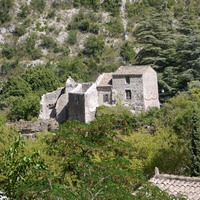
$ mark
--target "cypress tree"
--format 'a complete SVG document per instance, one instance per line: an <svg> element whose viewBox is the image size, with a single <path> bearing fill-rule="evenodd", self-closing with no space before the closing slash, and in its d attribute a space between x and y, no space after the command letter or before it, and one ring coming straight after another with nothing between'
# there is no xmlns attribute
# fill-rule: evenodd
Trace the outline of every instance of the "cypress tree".
<svg viewBox="0 0 200 200"><path fill-rule="evenodd" d="M196 105L193 109L192 120L192 124L191 141L191 162L192 160L191 175L194 176L200 176L200 111Z"/></svg>

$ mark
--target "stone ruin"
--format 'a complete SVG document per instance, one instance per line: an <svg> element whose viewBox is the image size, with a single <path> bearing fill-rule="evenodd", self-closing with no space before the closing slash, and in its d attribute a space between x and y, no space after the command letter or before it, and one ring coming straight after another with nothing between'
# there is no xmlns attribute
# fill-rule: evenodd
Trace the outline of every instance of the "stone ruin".
<svg viewBox="0 0 200 200"><path fill-rule="evenodd" d="M136 113L142 110L146 110L152 107L160 107L159 100L157 78L156 72L148 65L144 66L121 66L116 72L110 73L104 73L100 75L94 83L76 83L70 76L67 80L65 86L54 91L43 95L40 104L41 108L40 110L39 119L46 120L54 118L58 123L62 123L68 119L73 119L81 121L87 123L95 119L96 108L102 105L114 106L117 103L121 103L125 106L129 108L132 112Z"/></svg>

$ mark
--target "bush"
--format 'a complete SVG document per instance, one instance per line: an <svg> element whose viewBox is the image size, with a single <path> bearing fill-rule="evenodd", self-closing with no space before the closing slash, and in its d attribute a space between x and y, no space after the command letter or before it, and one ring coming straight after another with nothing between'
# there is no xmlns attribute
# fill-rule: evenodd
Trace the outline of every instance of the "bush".
<svg viewBox="0 0 200 200"><path fill-rule="evenodd" d="M11 70L15 69L18 65L18 61L14 61L16 62L4 63L2 64L1 69L1 75L8 75Z"/></svg>
<svg viewBox="0 0 200 200"><path fill-rule="evenodd" d="M113 16L115 16L119 15L120 12L121 0L106 0L108 1L104 1L102 4L103 9L108 12L111 12Z"/></svg>
<svg viewBox="0 0 200 200"><path fill-rule="evenodd" d="M124 31L124 29L121 19L116 17L113 17L110 22L107 23L107 29L109 30L110 34L116 37L119 37Z"/></svg>
<svg viewBox="0 0 200 200"><path fill-rule="evenodd" d="M21 36L25 34L26 33L26 29L24 25L20 26L19 26L15 28L15 34L20 37Z"/></svg>
<svg viewBox="0 0 200 200"><path fill-rule="evenodd" d="M67 41L70 45L72 45L76 44L77 40L77 31L73 30L71 31L70 31L68 36Z"/></svg>
<svg viewBox="0 0 200 200"><path fill-rule="evenodd" d="M24 18L25 18L29 15L30 11L28 5L22 5L20 8L20 12L18 14L19 17Z"/></svg>
<svg viewBox="0 0 200 200"><path fill-rule="evenodd" d="M74 6L77 7L83 6L91 8L94 10L98 10L100 6L100 0L74 0Z"/></svg>
<svg viewBox="0 0 200 200"><path fill-rule="evenodd" d="M30 86L23 78L19 77L15 76L17 77L11 76L13 77L9 77L7 81L3 86L2 93L3 97L9 97L13 96L15 97L20 96L24 97L25 95L31 91L31 87Z"/></svg>
<svg viewBox="0 0 200 200"><path fill-rule="evenodd" d="M38 59L42 57L42 51L38 48L36 48L32 50L30 54L32 60L34 60Z"/></svg>
<svg viewBox="0 0 200 200"><path fill-rule="evenodd" d="M2 55L8 59L10 59L14 56L15 52L15 50L14 46L8 45L10 44L5 44L2 50Z"/></svg>
<svg viewBox="0 0 200 200"><path fill-rule="evenodd" d="M16 98L13 102L11 106L10 118L13 120L21 120L19 119L30 120L34 118L34 117L38 117L39 113L40 105L39 100L40 102L40 97L36 95L32 94L26 94L26 96L22 98L23 97Z"/></svg>
<svg viewBox="0 0 200 200"><path fill-rule="evenodd" d="M105 45L103 39L101 37L91 36L89 37L88 38L85 43L85 48L83 52L84 54L88 56L92 56L97 58L102 55L102 54L104 50Z"/></svg>
<svg viewBox="0 0 200 200"><path fill-rule="evenodd" d="M52 10L48 13L47 18L50 18L51 19L55 17L55 10Z"/></svg>
<svg viewBox="0 0 200 200"><path fill-rule="evenodd" d="M54 48L55 48L57 44L56 43L52 37L48 36L42 36L42 39L41 46L47 48L47 49Z"/></svg>
<svg viewBox="0 0 200 200"><path fill-rule="evenodd" d="M10 7L11 9L13 5L13 1L11 0L0 0L0 24L2 24L8 21L10 21L11 17L9 13L10 9Z"/></svg>
<svg viewBox="0 0 200 200"><path fill-rule="evenodd" d="M134 50L134 46L129 42L127 42L123 45L122 45L120 53L121 57L122 55L123 60L129 63L133 63L132 64L135 62L136 52Z"/></svg>
<svg viewBox="0 0 200 200"><path fill-rule="evenodd" d="M42 12L44 9L46 5L45 0L31 0L31 4L34 9L40 12Z"/></svg>
<svg viewBox="0 0 200 200"><path fill-rule="evenodd" d="M25 45L26 51L30 54L35 47L37 36L35 33L33 33L28 37L27 38L25 42Z"/></svg>

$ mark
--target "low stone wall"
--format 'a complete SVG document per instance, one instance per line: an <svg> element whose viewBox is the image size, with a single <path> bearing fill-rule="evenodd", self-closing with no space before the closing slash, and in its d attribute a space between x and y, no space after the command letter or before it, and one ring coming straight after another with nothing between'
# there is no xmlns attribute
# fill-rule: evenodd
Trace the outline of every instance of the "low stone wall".
<svg viewBox="0 0 200 200"><path fill-rule="evenodd" d="M46 131L54 131L58 129L59 127L59 126L58 122L54 119L48 119L50 120L45 120L29 121L25 121L21 120L15 123L7 124L10 125L15 126L18 132L22 134L26 139L30 139L35 138L37 133L39 132Z"/></svg>

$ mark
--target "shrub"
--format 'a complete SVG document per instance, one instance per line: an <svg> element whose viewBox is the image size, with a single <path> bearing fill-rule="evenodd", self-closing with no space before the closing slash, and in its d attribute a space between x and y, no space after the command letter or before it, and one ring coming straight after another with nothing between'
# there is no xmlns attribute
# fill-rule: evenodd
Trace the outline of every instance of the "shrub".
<svg viewBox="0 0 200 200"><path fill-rule="evenodd" d="M15 34L20 37L21 36L25 34L26 33L26 29L24 25L20 26L19 26L15 28Z"/></svg>
<svg viewBox="0 0 200 200"><path fill-rule="evenodd" d="M54 18L55 16L55 10L50 10L50 11L47 16L47 18Z"/></svg>
<svg viewBox="0 0 200 200"><path fill-rule="evenodd" d="M42 51L38 48L36 48L32 50L30 54L32 60L34 60L38 59L42 57Z"/></svg>
<svg viewBox="0 0 200 200"><path fill-rule="evenodd" d="M9 13L10 9L10 7L11 9L13 5L13 1L11 0L0 0L0 24L3 24L5 22L10 21L11 17Z"/></svg>
<svg viewBox="0 0 200 200"><path fill-rule="evenodd" d="M41 46L49 49L51 48L55 48L57 44L56 43L52 37L48 36L42 36L42 39Z"/></svg>
<svg viewBox="0 0 200 200"><path fill-rule="evenodd" d="M7 63L3 63L1 67L1 75L8 75L10 71L14 69L18 66L18 62L16 60L15 62Z"/></svg>
<svg viewBox="0 0 200 200"><path fill-rule="evenodd" d="M30 11L28 5L22 5L20 8L20 12L18 14L19 17L24 18L25 18L29 15Z"/></svg>
<svg viewBox="0 0 200 200"><path fill-rule="evenodd" d="M83 52L84 54L88 56L92 56L97 58L97 57L101 56L104 50L105 45L103 39L101 37L91 36L87 39L87 40L85 44L85 48Z"/></svg>
<svg viewBox="0 0 200 200"><path fill-rule="evenodd" d="M2 55L8 59L10 59L14 56L15 52L15 50L14 46L8 45L10 44L5 44L2 50Z"/></svg>
<svg viewBox="0 0 200 200"><path fill-rule="evenodd" d="M136 52L134 50L134 46L129 42L127 42L123 45L122 45L120 53L121 57L122 55L123 60L130 63L134 63L136 55Z"/></svg>
<svg viewBox="0 0 200 200"><path fill-rule="evenodd" d="M109 30L110 34L116 37L119 37L124 31L124 29L121 19L116 17L113 17L110 22L107 23L107 29Z"/></svg>
<svg viewBox="0 0 200 200"><path fill-rule="evenodd" d="M104 1L102 4L103 9L108 12L111 12L113 16L115 16L119 15L120 12L121 0L106 0L108 1Z"/></svg>
<svg viewBox="0 0 200 200"><path fill-rule="evenodd" d="M34 9L40 12L42 12L44 9L46 5L45 0L31 0L31 4Z"/></svg>
<svg viewBox="0 0 200 200"><path fill-rule="evenodd" d="M67 41L70 45L72 45L76 44L77 40L77 31L73 30L71 31L70 31L68 36Z"/></svg>
<svg viewBox="0 0 200 200"><path fill-rule="evenodd" d="M35 47L37 36L35 33L33 33L28 37L27 38L25 42L25 48L28 53L31 53L32 51Z"/></svg>

